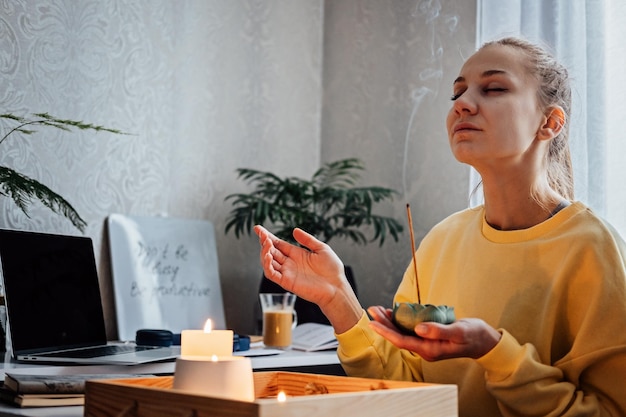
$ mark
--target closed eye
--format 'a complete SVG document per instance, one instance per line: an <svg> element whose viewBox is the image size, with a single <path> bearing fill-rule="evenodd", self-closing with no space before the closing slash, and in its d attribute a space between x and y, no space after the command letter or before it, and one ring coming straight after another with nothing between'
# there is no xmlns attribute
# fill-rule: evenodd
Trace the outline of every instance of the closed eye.
<svg viewBox="0 0 626 417"><path fill-rule="evenodd" d="M503 87L491 87L487 88L484 88L483 91L485 93L500 93L508 91L508 89ZM455 101L462 96L462 94L466 91L464 90L453 94L450 99L453 101Z"/></svg>
<svg viewBox="0 0 626 417"><path fill-rule="evenodd" d="M504 92L508 90L506 88L498 87L494 87L492 88L486 88L483 90L485 93L496 92Z"/></svg>
<svg viewBox="0 0 626 417"><path fill-rule="evenodd" d="M463 90L462 92L456 93L453 94L450 99L453 101L457 100L463 93Z"/></svg>

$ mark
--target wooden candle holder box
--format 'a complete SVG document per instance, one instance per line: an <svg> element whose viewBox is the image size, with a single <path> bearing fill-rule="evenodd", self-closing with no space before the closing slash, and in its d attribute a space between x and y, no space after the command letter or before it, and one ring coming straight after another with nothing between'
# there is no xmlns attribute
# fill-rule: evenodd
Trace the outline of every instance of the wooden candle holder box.
<svg viewBox="0 0 626 417"><path fill-rule="evenodd" d="M366 417L392 416L397 417L458 417L457 389L455 385L433 384L288 372L254 372L255 402L246 402L205 396L172 389L173 376L121 379L91 380L86 382L84 417L162 417L169 416L192 417L297 417L304 416L347 417L351 416ZM277 396L282 391L287 395L286 402L278 401Z"/></svg>

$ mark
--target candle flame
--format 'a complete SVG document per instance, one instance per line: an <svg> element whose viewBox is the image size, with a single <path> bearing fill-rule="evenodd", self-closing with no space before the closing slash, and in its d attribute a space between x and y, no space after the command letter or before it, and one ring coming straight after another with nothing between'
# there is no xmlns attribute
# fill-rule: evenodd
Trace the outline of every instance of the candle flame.
<svg viewBox="0 0 626 417"><path fill-rule="evenodd" d="M210 333L212 330L212 323L211 319L207 319L206 323L205 321L204 332L206 333Z"/></svg>
<svg viewBox="0 0 626 417"><path fill-rule="evenodd" d="M213 356L212 354L211 361L214 362L218 362L218 356L214 354Z"/></svg>
<svg viewBox="0 0 626 417"><path fill-rule="evenodd" d="M286 400L286 395L284 391L280 391L278 395L277 396L277 401L280 402L285 402Z"/></svg>

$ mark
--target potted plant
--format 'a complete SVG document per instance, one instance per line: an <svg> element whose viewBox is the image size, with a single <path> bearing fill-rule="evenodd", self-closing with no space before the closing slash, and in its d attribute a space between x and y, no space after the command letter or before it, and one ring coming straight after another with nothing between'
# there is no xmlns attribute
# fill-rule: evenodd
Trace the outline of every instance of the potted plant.
<svg viewBox="0 0 626 417"><path fill-rule="evenodd" d="M225 230L227 234L232 228L237 238L244 233L250 234L255 224L264 224L271 227L274 234L283 239L293 242L292 232L295 227L299 227L327 243L335 237L348 239L358 244L378 241L381 246L389 234L397 241L403 227L395 218L373 214L373 205L386 200L391 200L397 192L391 189L377 186L355 186L360 177L359 172L365 170L362 162L354 157L324 164L309 180L292 177L281 178L272 173L245 168L237 169L239 178L255 186L252 192L227 195L226 200L231 200L234 207L227 220ZM368 240L363 229L370 225L375 235Z"/></svg>
<svg viewBox="0 0 626 417"><path fill-rule="evenodd" d="M360 172L364 170L364 164L357 158L348 158L325 164L313 174L312 179L304 179L293 177L282 178L272 173L245 168L237 169L238 177L255 187L251 192L227 195L226 200L231 201L234 208L227 219L225 234L232 230L237 238L244 234L250 234L254 225L262 224L268 227L280 238L295 243L291 233L295 227L299 227L327 243L334 238L344 238L359 244L365 244L377 241L381 247L389 235L396 241L404 226L394 218L375 214L373 210L375 205L384 201L393 199L397 192L389 188L374 186L357 186ZM312 321L327 322L317 306L306 309L312 311L310 318L300 312L304 310L303 304L311 304L299 299L297 307L300 322ZM263 277L260 292L276 292L280 287ZM346 274L352 285L356 289L350 268L346 266Z"/></svg>
<svg viewBox="0 0 626 417"><path fill-rule="evenodd" d="M86 226L85 222L68 201L58 194L39 182L5 166L0 166L0 195L11 198L20 209L28 216L28 207L34 200L38 200L55 213L65 217L78 229L82 232ZM46 126L68 131L74 128L85 130L105 131L117 134L124 134L118 130L107 128L79 121L60 119L45 113L33 114L34 118L29 119L8 113L0 114L0 118L15 123L15 127L11 128L0 140L0 145L7 140L10 135L18 133L29 136L37 131L31 130L31 126L35 125Z"/></svg>

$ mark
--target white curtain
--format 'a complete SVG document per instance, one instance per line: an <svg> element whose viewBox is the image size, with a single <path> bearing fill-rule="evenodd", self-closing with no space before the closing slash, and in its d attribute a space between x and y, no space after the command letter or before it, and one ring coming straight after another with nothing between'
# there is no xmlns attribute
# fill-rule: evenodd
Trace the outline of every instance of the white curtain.
<svg viewBox="0 0 626 417"><path fill-rule="evenodd" d="M570 144L575 174L575 198L588 204L596 213L610 221L620 232L622 236L626 236L626 168L621 160L626 154L626 130L623 125L625 105L626 84L623 73L626 51L624 44L626 8L623 0L477 0L477 46L487 41L505 36L520 36L548 47L560 61L567 66L573 81L573 98L570 131ZM474 188L479 181L478 174L473 171L470 189ZM482 197L479 193L475 193L471 204L477 204Z"/></svg>

